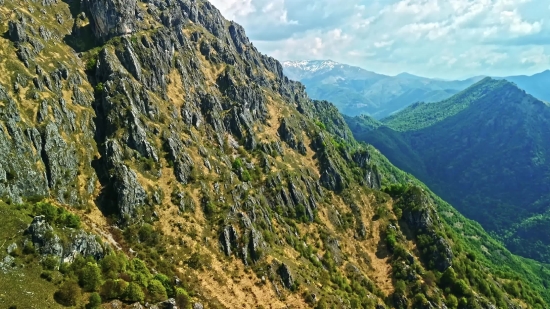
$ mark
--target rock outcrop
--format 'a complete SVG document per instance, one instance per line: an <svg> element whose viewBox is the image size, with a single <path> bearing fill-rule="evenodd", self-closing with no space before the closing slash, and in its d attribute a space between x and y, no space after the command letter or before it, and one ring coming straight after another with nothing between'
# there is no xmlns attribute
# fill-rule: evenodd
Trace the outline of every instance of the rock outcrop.
<svg viewBox="0 0 550 309"><path fill-rule="evenodd" d="M280 276L282 281L284 285L287 289L291 289L294 285L294 279L291 272L290 268L285 263L281 264L277 271Z"/></svg>
<svg viewBox="0 0 550 309"><path fill-rule="evenodd" d="M67 233L65 242L62 242L58 234L46 220L46 216L36 216L25 232L29 236L34 246L39 253L44 256L54 256L59 258L60 262L68 263L72 263L77 256L92 257L97 260L102 259L105 253L103 245L97 240L97 236L85 232L81 230L74 230Z"/></svg>
<svg viewBox="0 0 550 309"><path fill-rule="evenodd" d="M138 20L139 12L136 0L102 0L98 1L92 0L86 0L84 3L90 13L92 28L96 37L101 40L106 40L118 35L130 34L136 31L138 27Z"/></svg>
<svg viewBox="0 0 550 309"><path fill-rule="evenodd" d="M436 228L442 225L436 213L431 199L424 190L418 187L412 187L403 198L405 206L403 210L403 219L407 224L416 233L428 236L432 244L432 252L430 252L430 257L434 262L436 269L441 272L452 266L452 260L454 256L450 245L446 239L437 233Z"/></svg>

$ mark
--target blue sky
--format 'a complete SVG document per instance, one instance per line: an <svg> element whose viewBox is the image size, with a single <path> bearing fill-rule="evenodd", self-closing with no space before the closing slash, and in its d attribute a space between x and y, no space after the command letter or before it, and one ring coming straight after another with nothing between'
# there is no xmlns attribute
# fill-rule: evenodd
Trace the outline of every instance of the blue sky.
<svg viewBox="0 0 550 309"><path fill-rule="evenodd" d="M376 72L393 75L404 71L422 76L445 78L462 78L479 75L505 76L536 73L550 68L550 1L546 0L314 0L210 0L227 19L234 20L244 26L249 37L260 51L281 60L301 60L328 59L362 67Z"/></svg>

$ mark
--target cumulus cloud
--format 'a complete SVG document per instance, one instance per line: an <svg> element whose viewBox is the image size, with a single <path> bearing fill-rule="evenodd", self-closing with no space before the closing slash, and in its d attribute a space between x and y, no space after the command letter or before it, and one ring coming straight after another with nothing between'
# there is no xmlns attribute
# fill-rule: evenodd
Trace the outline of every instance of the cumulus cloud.
<svg viewBox="0 0 550 309"><path fill-rule="evenodd" d="M261 51L281 60L330 59L363 67L370 70L388 74L395 74L405 71L420 75L448 78L453 78L477 75L529 74L547 69L549 65L550 47L550 17L546 0L321 0L210 0L226 17L242 24L253 42Z"/></svg>

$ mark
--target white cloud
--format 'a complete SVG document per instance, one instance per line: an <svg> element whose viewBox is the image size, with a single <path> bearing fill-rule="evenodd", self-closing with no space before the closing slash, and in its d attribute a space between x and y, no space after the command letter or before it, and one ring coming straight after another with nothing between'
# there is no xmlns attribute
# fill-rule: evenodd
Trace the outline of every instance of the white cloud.
<svg viewBox="0 0 550 309"><path fill-rule="evenodd" d="M388 47L394 44L394 40L390 40L388 41L382 41L374 42L374 46L377 48L381 48Z"/></svg>
<svg viewBox="0 0 550 309"><path fill-rule="evenodd" d="M254 13L256 10L252 2L254 0L225 0L221 1L211 1L224 15L228 19L235 19L241 17L245 17L252 13Z"/></svg>
<svg viewBox="0 0 550 309"><path fill-rule="evenodd" d="M514 34L525 35L535 33L537 33L541 31L542 22L537 21L532 23L527 22L523 20L516 10L511 11L505 11L501 12L500 16L500 20L503 25L507 25L509 27L509 31Z"/></svg>
<svg viewBox="0 0 550 309"><path fill-rule="evenodd" d="M539 68L548 67L550 64L550 53L545 52L544 48L540 47L534 47L521 53L521 63L533 66Z"/></svg>
<svg viewBox="0 0 550 309"><path fill-rule="evenodd" d="M544 66L550 46L550 16L546 9L548 0L323 0L211 0L222 12L243 25L251 39L260 50L281 60L318 59L328 59L360 66L370 70L391 74L407 71L420 75L448 78L470 75L501 75L521 73L534 73L535 65Z"/></svg>

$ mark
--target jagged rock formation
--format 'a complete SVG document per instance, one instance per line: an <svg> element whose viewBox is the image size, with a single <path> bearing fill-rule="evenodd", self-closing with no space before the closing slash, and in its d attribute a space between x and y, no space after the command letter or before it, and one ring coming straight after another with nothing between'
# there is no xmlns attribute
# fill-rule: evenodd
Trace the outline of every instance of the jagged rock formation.
<svg viewBox="0 0 550 309"><path fill-rule="evenodd" d="M97 38L100 39L105 40L119 35L130 34L136 31L138 17L143 18L137 9L137 0L112 0L94 1L88 0L83 3L91 15L91 23L93 31Z"/></svg>
<svg viewBox="0 0 550 309"><path fill-rule="evenodd" d="M431 258L434 260L435 266L439 271L443 272L452 266L453 253L451 248L446 239L437 234L437 227L442 225L435 211L433 204L431 204L429 196L419 188L414 188L408 192L403 201L407 206L403 208L403 219L413 231L418 234L423 234L428 236L433 244L433 252L431 252Z"/></svg>
<svg viewBox="0 0 550 309"><path fill-rule="evenodd" d="M102 244L98 243L96 236L92 234L88 234L81 230L77 230L70 232L66 241L62 243L61 239L43 215L35 217L25 233L29 235L34 246L41 255L58 257L60 262L67 263L71 263L79 255L86 257L92 257L98 260L104 256L104 249Z"/></svg>
<svg viewBox="0 0 550 309"><path fill-rule="evenodd" d="M0 59L9 59L9 67L0 62L0 70L8 70L10 78L0 81L0 195L17 202L39 195L75 210L85 218L84 223L129 256L144 259L109 277L108 284L131 284L130 292L153 286L143 298L137 292L132 302L152 299L161 306L171 306L178 287L193 289L192 297L180 292L179 297L195 307L246 307L272 304L299 307L323 301L339 307L372 307L391 298L408 305L415 296L396 293L392 274L406 273L411 284L422 284L421 273L446 271L455 257L443 226L431 210L408 209L409 201L403 197L403 220L397 221L391 197L379 191L384 181L397 178L381 170L392 164L376 158L376 151L356 142L342 117L330 103L308 99L304 86L285 77L280 62L258 52L239 25L225 20L208 1L182 0L112 0L73 2L30 2L33 12L19 9L11 0L0 11L11 21L4 27L9 39L1 38ZM87 232L70 230L68 243L63 243L53 227L38 216L26 231L40 254L53 255L69 263L79 255L101 259L108 252ZM399 257L381 254L392 225L398 232L402 225L432 235L439 253L433 266L396 232L413 258L403 266ZM444 307L445 290L434 285L427 288L434 307ZM237 297L218 292L230 282L239 292ZM161 267L170 277L164 278L156 269ZM140 282L139 270L149 282ZM250 295L264 295L251 302ZM142 265L147 262L154 272ZM257 276L245 274L254 270Z"/></svg>

